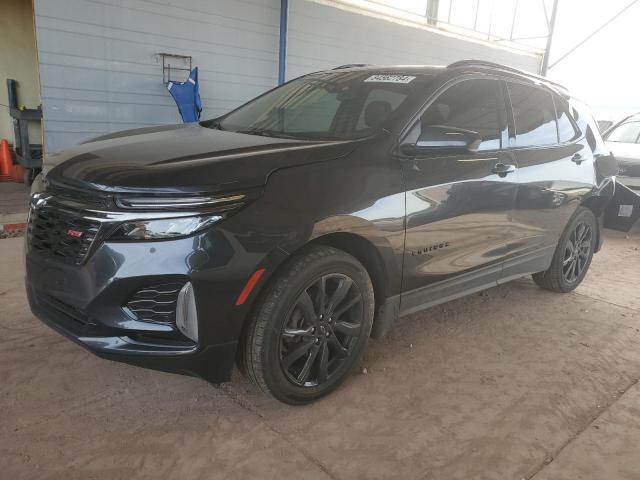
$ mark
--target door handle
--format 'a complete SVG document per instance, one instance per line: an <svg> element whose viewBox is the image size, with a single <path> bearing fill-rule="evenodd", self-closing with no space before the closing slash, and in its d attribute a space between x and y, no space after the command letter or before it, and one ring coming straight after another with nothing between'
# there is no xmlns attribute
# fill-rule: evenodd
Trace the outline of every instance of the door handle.
<svg viewBox="0 0 640 480"><path fill-rule="evenodd" d="M571 160L578 165L580 165L585 159L581 154L577 153L572 156Z"/></svg>
<svg viewBox="0 0 640 480"><path fill-rule="evenodd" d="M497 163L491 170L493 173L497 174L501 177L505 177L506 175L510 173L515 172L517 166L510 164Z"/></svg>

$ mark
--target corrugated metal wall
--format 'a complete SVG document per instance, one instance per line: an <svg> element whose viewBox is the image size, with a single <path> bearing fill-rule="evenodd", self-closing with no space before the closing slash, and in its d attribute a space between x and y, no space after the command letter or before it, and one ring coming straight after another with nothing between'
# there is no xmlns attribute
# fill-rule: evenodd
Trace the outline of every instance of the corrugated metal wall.
<svg viewBox="0 0 640 480"><path fill-rule="evenodd" d="M143 126L181 122L175 104L162 82L162 68L156 53L166 52L193 56L194 66L198 65L205 118L219 115L277 84L277 67L279 20L279 0L195 0L170 2L159 0L36 0L35 5L37 35L45 126L46 152L51 153L67 146L103 133Z"/></svg>
<svg viewBox="0 0 640 480"><path fill-rule="evenodd" d="M211 118L227 111L277 84L280 0L173 0L35 0L36 25L45 126L45 145L47 154L100 134L136 127L180 122L174 102L162 83L162 67L157 53L166 52L193 56L193 61L200 69L201 94L205 108L202 118ZM484 58L531 70L538 70L539 58L515 53L306 0L290 0L287 78L345 63L427 63L444 64L464 58Z"/></svg>

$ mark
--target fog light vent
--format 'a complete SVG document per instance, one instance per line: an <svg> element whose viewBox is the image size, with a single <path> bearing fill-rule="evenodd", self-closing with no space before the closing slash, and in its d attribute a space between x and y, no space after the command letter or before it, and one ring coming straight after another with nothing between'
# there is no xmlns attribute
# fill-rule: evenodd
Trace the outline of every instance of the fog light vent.
<svg viewBox="0 0 640 480"><path fill-rule="evenodd" d="M178 295L176 314L176 325L182 334L196 342L198 341L198 327L196 305L194 292L192 284L189 282L183 286Z"/></svg>
<svg viewBox="0 0 640 480"><path fill-rule="evenodd" d="M125 306L128 310L140 320L155 323L174 323L176 314L178 296L183 284L162 284L149 286L141 289L134 294Z"/></svg>

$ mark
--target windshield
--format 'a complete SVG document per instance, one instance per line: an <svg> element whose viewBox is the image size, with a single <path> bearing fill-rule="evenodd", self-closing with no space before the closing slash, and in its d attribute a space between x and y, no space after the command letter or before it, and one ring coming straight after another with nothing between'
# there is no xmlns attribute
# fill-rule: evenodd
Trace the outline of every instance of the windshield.
<svg viewBox="0 0 640 480"><path fill-rule="evenodd" d="M372 135L393 119L405 104L417 101L416 97L430 79L430 75L418 74L380 74L358 71L331 71L307 76L294 80L251 101L217 121L204 122L203 126L251 134L310 139L354 139Z"/></svg>
<svg viewBox="0 0 640 480"><path fill-rule="evenodd" d="M619 125L608 132L605 139L610 142L631 143L637 143L640 136L640 121L636 120L632 121L627 121Z"/></svg>

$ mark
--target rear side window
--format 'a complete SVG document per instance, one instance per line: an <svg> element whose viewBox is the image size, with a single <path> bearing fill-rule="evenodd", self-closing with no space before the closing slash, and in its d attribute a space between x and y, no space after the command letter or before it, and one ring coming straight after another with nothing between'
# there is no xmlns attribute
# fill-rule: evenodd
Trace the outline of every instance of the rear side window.
<svg viewBox="0 0 640 480"><path fill-rule="evenodd" d="M555 111L552 94L544 90L526 85L508 82L508 89L513 111L516 132L515 145L520 147L529 146L540 146L558 144L558 137Z"/></svg>
<svg viewBox="0 0 640 480"><path fill-rule="evenodd" d="M445 91L429 107L422 116L419 123L408 136L417 138L423 127L434 126L443 126L473 131L478 133L482 139L478 151L499 149L501 145L500 118L504 118L504 103L500 88L500 84L497 80L483 79L469 79L456 84Z"/></svg>
<svg viewBox="0 0 640 480"><path fill-rule="evenodd" d="M596 154L608 155L610 151L606 147L599 131L598 126L590 109L587 105L573 98L570 101L571 111L572 117L580 131L584 133L588 143L593 153Z"/></svg>
<svg viewBox="0 0 640 480"><path fill-rule="evenodd" d="M611 142L630 143L637 143L640 132L640 121L631 121L623 123L616 127L608 133L606 140Z"/></svg>
<svg viewBox="0 0 640 480"><path fill-rule="evenodd" d="M579 137L579 133L570 118L569 105L567 101L557 96L554 99L555 103L557 118L559 143L569 142Z"/></svg>

